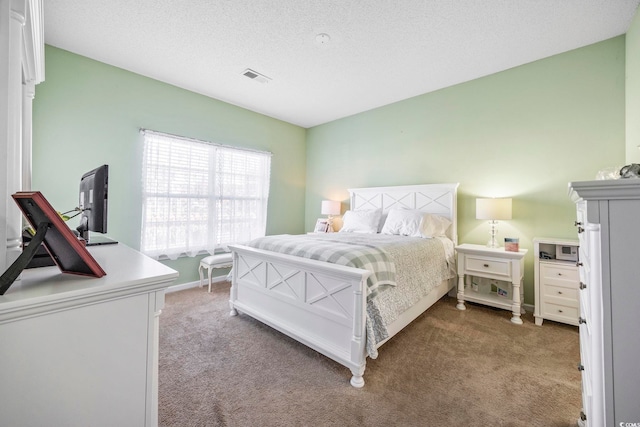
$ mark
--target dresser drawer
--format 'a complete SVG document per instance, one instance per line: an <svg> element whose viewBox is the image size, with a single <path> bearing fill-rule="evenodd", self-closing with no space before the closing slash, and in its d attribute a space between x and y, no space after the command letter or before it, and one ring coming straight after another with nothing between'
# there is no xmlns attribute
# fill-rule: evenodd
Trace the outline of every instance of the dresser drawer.
<svg viewBox="0 0 640 427"><path fill-rule="evenodd" d="M589 255L586 249L589 247L589 235L586 231L587 217L586 206L586 202L579 202L577 205L577 223L579 223L577 236L578 234L579 246L580 246L579 257L580 260L586 259Z"/></svg>
<svg viewBox="0 0 640 427"><path fill-rule="evenodd" d="M579 281L583 283L587 283L589 280L591 269L590 265L586 262L581 262L582 266L578 268L579 274Z"/></svg>
<svg viewBox="0 0 640 427"><path fill-rule="evenodd" d="M466 256L465 273L472 275L475 273L482 273L484 277L490 275L495 276L500 276L510 280L511 278L511 265L509 261L500 259L478 256L471 256Z"/></svg>
<svg viewBox="0 0 640 427"><path fill-rule="evenodd" d="M592 348L591 337L584 325L579 325L580 355L580 364L583 368L581 372L582 386L583 410L588 414L591 407L592 395L592 375L594 368L591 360L590 349Z"/></svg>
<svg viewBox="0 0 640 427"><path fill-rule="evenodd" d="M585 324L581 325L585 330L585 334L591 335L591 319L592 319L590 311L590 307L588 301L585 297L587 291L581 290L579 294L579 304L580 310L579 312L581 317L586 320Z"/></svg>

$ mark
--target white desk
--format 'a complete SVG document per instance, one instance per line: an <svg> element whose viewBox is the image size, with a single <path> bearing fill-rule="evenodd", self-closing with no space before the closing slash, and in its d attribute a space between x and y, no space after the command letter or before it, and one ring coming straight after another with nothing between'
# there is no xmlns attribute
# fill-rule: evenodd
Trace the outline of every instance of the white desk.
<svg viewBox="0 0 640 427"><path fill-rule="evenodd" d="M157 426L158 317L164 304L164 291L178 275L176 271L122 244L89 247L89 251L106 272L107 276L97 279L60 273L56 266L25 270L20 281L16 281L0 300L0 416L3 425L12 426Z"/></svg>

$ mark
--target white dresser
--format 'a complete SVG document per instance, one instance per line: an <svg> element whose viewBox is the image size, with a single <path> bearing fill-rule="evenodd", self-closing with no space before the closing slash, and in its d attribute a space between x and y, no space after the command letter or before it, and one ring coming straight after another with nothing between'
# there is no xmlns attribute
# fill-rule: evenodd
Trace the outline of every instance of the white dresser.
<svg viewBox="0 0 640 427"><path fill-rule="evenodd" d="M21 281L16 281L0 299L0 424L4 426L106 426L157 427L158 353L158 317L163 306L165 290L177 276L177 272L122 244L89 247L90 252L108 275L98 279L62 274L56 266L25 270Z"/></svg>
<svg viewBox="0 0 640 427"><path fill-rule="evenodd" d="M625 425L640 425L640 335L638 331L640 314L640 179L574 182L570 184L570 196L577 205L577 226L580 245L580 339L583 405L580 424L592 427L603 427Z"/></svg>

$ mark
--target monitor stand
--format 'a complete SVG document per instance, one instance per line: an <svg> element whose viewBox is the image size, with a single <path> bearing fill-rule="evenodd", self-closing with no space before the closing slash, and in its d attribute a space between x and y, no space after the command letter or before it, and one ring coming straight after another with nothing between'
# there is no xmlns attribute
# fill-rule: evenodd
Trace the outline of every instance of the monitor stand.
<svg viewBox="0 0 640 427"><path fill-rule="evenodd" d="M89 238L89 240L86 244L86 246L97 246L102 245L117 244L118 242L102 235L91 234Z"/></svg>

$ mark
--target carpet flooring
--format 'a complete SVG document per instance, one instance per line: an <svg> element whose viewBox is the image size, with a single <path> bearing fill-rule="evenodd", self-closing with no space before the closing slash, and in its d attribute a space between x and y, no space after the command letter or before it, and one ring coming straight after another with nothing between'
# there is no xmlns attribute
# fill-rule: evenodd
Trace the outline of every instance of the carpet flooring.
<svg viewBox="0 0 640 427"><path fill-rule="evenodd" d="M525 325L512 325L509 312L471 304L463 311L456 310L454 298L445 297L382 347L378 358L367 362L364 389L355 389L348 384L351 374L348 369L245 315L230 317L228 304L229 284L225 282L213 286L211 294L204 288L194 288L168 294L160 322L159 387L159 424L164 427L213 426L518 426L564 427L575 426L581 409L580 375L576 367L579 360L578 328L547 321L540 327L534 325L532 314L523 315Z"/></svg>

